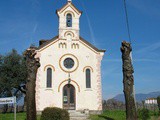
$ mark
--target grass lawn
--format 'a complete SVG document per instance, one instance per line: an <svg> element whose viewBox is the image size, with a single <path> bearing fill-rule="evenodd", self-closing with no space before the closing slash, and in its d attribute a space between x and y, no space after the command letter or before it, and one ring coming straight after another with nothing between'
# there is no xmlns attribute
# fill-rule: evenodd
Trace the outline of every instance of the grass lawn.
<svg viewBox="0 0 160 120"><path fill-rule="evenodd" d="M125 120L126 118L125 111L119 110L111 110L113 111L109 110L111 111L107 110L105 111L104 112L104 113L100 115L91 115L90 118L92 120ZM154 115L153 112L150 112L151 118L148 120L159 120L158 117L159 116L152 116ZM140 118L139 120L141 120Z"/></svg>
<svg viewBox="0 0 160 120"><path fill-rule="evenodd" d="M111 111L107 110L102 113L104 114L98 115L91 115L90 119L91 117L91 120L125 120L126 119L125 114L125 112L120 110L115 110Z"/></svg>
<svg viewBox="0 0 160 120"><path fill-rule="evenodd" d="M104 113L100 115L91 115L90 118L92 120L125 120L126 118L125 111L119 110L113 110L111 111L107 110L105 111L104 112ZM0 120L14 120L14 114L12 113L9 113L5 114L0 114ZM26 113L17 113L17 120L25 120L26 117ZM153 112L151 112L151 119L149 120L158 120L158 116L153 116ZM37 116L37 120L40 120L40 116Z"/></svg>
<svg viewBox="0 0 160 120"><path fill-rule="evenodd" d="M0 114L0 120L14 120L14 114L12 113L9 113L5 114ZM16 118L17 116L17 120L25 120L26 116L26 113L17 113ZM37 116L37 120L40 120L40 116Z"/></svg>

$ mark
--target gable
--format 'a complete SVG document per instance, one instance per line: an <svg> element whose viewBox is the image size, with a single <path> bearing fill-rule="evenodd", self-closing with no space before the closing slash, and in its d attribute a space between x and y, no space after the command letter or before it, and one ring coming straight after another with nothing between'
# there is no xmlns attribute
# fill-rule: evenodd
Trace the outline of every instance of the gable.
<svg viewBox="0 0 160 120"><path fill-rule="evenodd" d="M83 13L81 12L83 11L78 10L74 5L75 4L71 4L73 3L69 1L69 2L66 3L62 8L57 10L56 13L58 14L59 13L60 14L61 13L69 7L73 8L71 9L74 10L74 13L75 11L78 15Z"/></svg>
<svg viewBox="0 0 160 120"><path fill-rule="evenodd" d="M45 42L43 43L39 46L37 50L42 51L60 40L57 38L60 36L56 36L50 40L40 40ZM79 42L91 50L97 53L97 52L100 53L98 52L103 52L103 54L106 50L99 49L87 41L81 37L80 36Z"/></svg>

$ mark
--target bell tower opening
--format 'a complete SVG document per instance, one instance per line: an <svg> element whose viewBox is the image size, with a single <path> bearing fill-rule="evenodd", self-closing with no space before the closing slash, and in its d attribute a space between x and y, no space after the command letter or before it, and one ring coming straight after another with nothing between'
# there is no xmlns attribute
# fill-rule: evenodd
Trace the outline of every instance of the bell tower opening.
<svg viewBox="0 0 160 120"><path fill-rule="evenodd" d="M66 26L68 27L72 27L72 16L69 12L66 17Z"/></svg>
<svg viewBox="0 0 160 120"><path fill-rule="evenodd" d="M77 9L73 4L71 0L68 0L67 2L61 9L57 10L57 14L59 18L59 38L62 39L67 39L66 35L64 35L68 32L72 32L73 34L73 38L71 39L77 40L79 39L79 35L80 27L79 29L80 23L80 17L82 13L82 12Z"/></svg>

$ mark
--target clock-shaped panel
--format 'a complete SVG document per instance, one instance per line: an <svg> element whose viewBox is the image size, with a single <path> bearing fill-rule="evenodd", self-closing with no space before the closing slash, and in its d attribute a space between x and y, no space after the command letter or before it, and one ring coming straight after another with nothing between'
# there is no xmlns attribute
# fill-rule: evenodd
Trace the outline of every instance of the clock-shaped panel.
<svg viewBox="0 0 160 120"><path fill-rule="evenodd" d="M66 72L70 73L73 72L78 68L79 64L78 60L76 56L72 54L67 54L63 55L60 59L59 64L61 69Z"/></svg>
<svg viewBox="0 0 160 120"><path fill-rule="evenodd" d="M68 69L69 69L73 68L74 64L74 60L71 58L66 58L64 61L64 66Z"/></svg>

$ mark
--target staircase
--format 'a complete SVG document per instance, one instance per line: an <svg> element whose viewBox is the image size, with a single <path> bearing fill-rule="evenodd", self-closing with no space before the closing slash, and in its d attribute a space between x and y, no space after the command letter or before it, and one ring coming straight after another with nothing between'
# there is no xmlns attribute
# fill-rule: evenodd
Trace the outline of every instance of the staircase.
<svg viewBox="0 0 160 120"><path fill-rule="evenodd" d="M70 110L68 111L70 116L70 120L90 120L89 117L90 116L86 114L78 111L72 110Z"/></svg>

